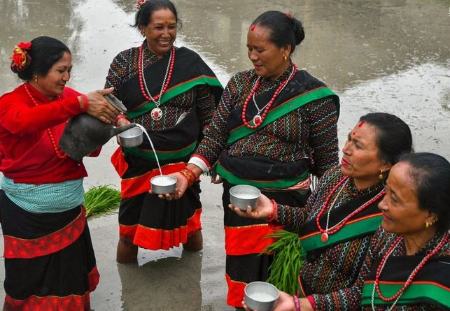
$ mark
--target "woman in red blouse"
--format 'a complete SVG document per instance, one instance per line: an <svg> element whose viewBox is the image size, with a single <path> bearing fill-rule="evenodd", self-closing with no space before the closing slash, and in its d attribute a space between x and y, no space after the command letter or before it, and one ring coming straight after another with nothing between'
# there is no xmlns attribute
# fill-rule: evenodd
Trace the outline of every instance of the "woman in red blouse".
<svg viewBox="0 0 450 311"><path fill-rule="evenodd" d="M11 69L25 82L12 91L0 96L0 170L3 174L0 193L0 214L4 240L5 276L5 296L4 310L89 310L90 300L89 296L98 283L99 277L83 205L83 179L87 174L83 164L71 159L57 146L67 121L78 114L86 113L106 123L114 123L118 111L107 103L103 96L113 89L98 90L84 95L66 86L71 74L72 58L69 48L58 40L48 37L38 37L29 42L20 42L13 51Z"/></svg>

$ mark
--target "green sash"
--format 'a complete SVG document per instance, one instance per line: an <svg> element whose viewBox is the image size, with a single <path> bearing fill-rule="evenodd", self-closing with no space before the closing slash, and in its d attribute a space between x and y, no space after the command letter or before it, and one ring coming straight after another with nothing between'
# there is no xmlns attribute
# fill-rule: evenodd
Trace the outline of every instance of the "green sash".
<svg viewBox="0 0 450 311"><path fill-rule="evenodd" d="M160 106L165 104L175 97L193 88L198 85L208 85L212 87L217 87L221 88L221 84L217 78L212 76L201 75L192 79L178 84L170 87L162 96ZM154 101L150 101L134 110L127 112L127 117L131 119L135 118L146 113L150 111L156 107Z"/></svg>
<svg viewBox="0 0 450 311"><path fill-rule="evenodd" d="M189 156L195 149L197 145L197 140L191 144L183 148L176 150L165 151L161 150L156 150L157 158L162 161L167 160L177 160L185 158ZM137 147L131 148L123 148L125 155L133 155L151 161L156 161L155 155L152 150L144 150Z"/></svg>
<svg viewBox="0 0 450 311"><path fill-rule="evenodd" d="M252 134L257 131L274 122L278 119L291 112L305 105L310 102L324 98L330 96L337 96L332 90L326 87L320 87L304 93L300 94L297 96L289 99L270 110L266 117L264 121L258 128L254 129L248 128L243 124L231 130L230 134L227 141L227 144L230 145L239 140Z"/></svg>
<svg viewBox="0 0 450 311"><path fill-rule="evenodd" d="M266 180L256 180L244 179L237 176L233 174L233 173L226 169L218 162L215 167L216 172L223 178L233 185L250 185L254 186L258 188L275 189L285 189L297 184L302 181L307 179L309 175L308 171L303 172L301 175L294 178L288 179Z"/></svg>
<svg viewBox="0 0 450 311"><path fill-rule="evenodd" d="M396 305L413 304L419 304L428 303L441 305L450 309L450 288L446 287L445 286L434 282L418 281L411 284L401 296ZM403 281L399 284L393 283L380 283L380 289L384 296L391 297L404 285ZM372 293L374 285L373 281L365 283L362 292L362 299L361 304L364 306L371 306ZM380 299L375 291L374 302L375 305L391 305L392 303L387 303Z"/></svg>
<svg viewBox="0 0 450 311"><path fill-rule="evenodd" d="M301 243L303 248L307 252L331 246L340 242L350 240L359 236L363 236L374 232L378 229L381 223L382 218L381 213L378 213L366 216L349 221L343 228L334 234L330 235L327 242L321 242L321 232L319 231L314 232L307 235L300 236Z"/></svg>

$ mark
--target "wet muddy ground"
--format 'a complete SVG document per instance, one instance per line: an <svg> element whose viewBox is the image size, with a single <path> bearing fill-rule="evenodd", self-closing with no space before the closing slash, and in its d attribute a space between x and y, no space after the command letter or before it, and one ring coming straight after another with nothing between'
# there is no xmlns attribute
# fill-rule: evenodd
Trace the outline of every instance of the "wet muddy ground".
<svg viewBox="0 0 450 311"><path fill-rule="evenodd" d="M185 45L198 51L214 69L223 84L237 71L250 68L246 50L246 32L253 19L261 12L271 9L290 11L304 22L306 38L294 56L294 61L333 88L341 96L341 114L339 122L339 134L341 146L347 132L362 114L374 111L384 111L394 113L407 121L413 131L416 150L436 152L450 159L450 1L446 0L341 0L337 1L259 0L175 0L183 24L176 45ZM201 253L184 253L179 249L161 253L144 251L139 254L139 266L117 265L114 260L117 237L116 215L97 218L89 221L101 275L101 284L92 296L92 307L96 310L227 310L225 303L224 258L222 220L222 208L220 204L221 187L212 185L205 179L203 183L204 226L205 248ZM9 56L16 42L29 40L39 35L51 35L69 44L74 56L74 70L70 85L81 91L88 91L102 87L111 60L121 50L141 44L141 37L133 27L134 0L0 0L0 94L14 88L19 82L9 70ZM105 146L99 159L85 161L91 175L85 181L86 188L99 184L118 185L118 179L109 162L109 156L116 146L113 141Z"/></svg>

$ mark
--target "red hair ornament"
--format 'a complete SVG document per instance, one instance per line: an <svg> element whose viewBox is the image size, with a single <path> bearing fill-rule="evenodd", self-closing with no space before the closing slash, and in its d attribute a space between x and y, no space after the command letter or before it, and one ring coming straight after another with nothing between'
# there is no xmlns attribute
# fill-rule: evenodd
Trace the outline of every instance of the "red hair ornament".
<svg viewBox="0 0 450 311"><path fill-rule="evenodd" d="M19 42L15 47L11 56L11 69L15 72L20 72L27 68L29 65L31 61L31 57L30 57L28 52L31 48L33 43L29 42Z"/></svg>
<svg viewBox="0 0 450 311"><path fill-rule="evenodd" d="M137 0L136 3L136 8L138 9L142 8L140 7L148 0Z"/></svg>

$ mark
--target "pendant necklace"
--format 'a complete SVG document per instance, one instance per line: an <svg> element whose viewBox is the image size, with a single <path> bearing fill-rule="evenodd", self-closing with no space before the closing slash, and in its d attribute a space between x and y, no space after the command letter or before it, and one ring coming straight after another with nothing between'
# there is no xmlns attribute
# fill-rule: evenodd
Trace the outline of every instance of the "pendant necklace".
<svg viewBox="0 0 450 311"><path fill-rule="evenodd" d="M335 225L329 229L329 221L331 210L334 206L337 199L348 182L349 177L343 177L333 188L330 193L327 197L322 207L316 217L316 225L321 233L321 238L320 238L323 243L327 243L329 239L329 235L333 234L337 232L342 229L349 220L355 215L361 212L367 208L372 204L377 201L381 199L385 193L384 189L372 198L357 208L352 212ZM320 224L320 219L325 212L327 212L326 227L324 230ZM334 198L332 203L330 205L329 202L340 186L340 189Z"/></svg>
<svg viewBox="0 0 450 311"><path fill-rule="evenodd" d="M297 71L297 66L294 64L291 72L287 79L280 83L280 84L275 91L272 97L264 107L260 109L257 104L255 99L255 95L260 85L261 81L260 75L255 82L250 93L244 102L241 114L241 119L244 125L249 128L254 129L260 126L263 122L275 100L289 82L294 76ZM248 104L250 100L252 100L258 113L252 118L251 124L246 118L246 115Z"/></svg>
<svg viewBox="0 0 450 311"><path fill-rule="evenodd" d="M349 179L346 179L339 191L337 193L332 203L331 203L327 213L326 224L325 230L324 231L321 235L321 240L324 244L325 243L328 241L329 235L328 237L329 225L329 220L331 212L331 211L335 205L336 202L338 198L348 182ZM344 220L342 220L336 225L338 225Z"/></svg>
<svg viewBox="0 0 450 311"><path fill-rule="evenodd" d="M153 97L149 91L145 77L144 70L144 56L143 45L141 45L139 49L139 54L138 65L139 83L141 92L146 99L154 103L156 107L152 109L150 114L152 119L155 121L159 121L162 117L163 113L160 107L161 101L162 96L167 89L172 77L174 65L175 57L175 49L173 46L170 52L170 55L165 73L164 78L159 95Z"/></svg>
<svg viewBox="0 0 450 311"><path fill-rule="evenodd" d="M63 151L59 149L56 143L56 141L52 132L50 128L47 128L46 130L56 156L60 159L64 159L68 157L67 156ZM32 95L28 88L27 84L25 84L24 87L26 91L27 94L35 106L38 106L38 104L36 100Z"/></svg>
<svg viewBox="0 0 450 311"><path fill-rule="evenodd" d="M380 285L380 277L383 269L388 259L391 255L397 246L403 239L402 237L398 237L393 243L388 250L386 254L382 259L376 271L375 280L373 286L371 298L371 306L373 311L375 311L375 290L377 293L379 298L385 303L390 302L394 303L386 310L390 311L394 308L401 296L410 285L417 274L433 256L437 254L446 244L449 238L449 234L445 233L440 242L436 246L433 250L427 252L427 254L421 261L414 269L409 276L404 284L393 296L389 297L384 296L381 292Z"/></svg>

